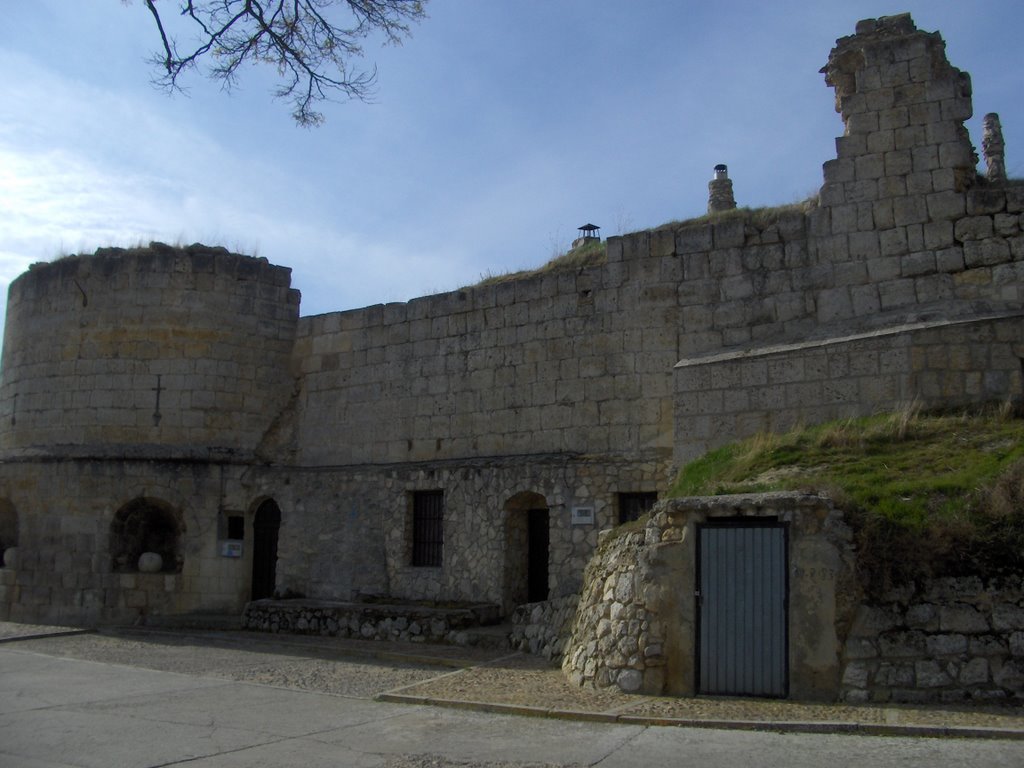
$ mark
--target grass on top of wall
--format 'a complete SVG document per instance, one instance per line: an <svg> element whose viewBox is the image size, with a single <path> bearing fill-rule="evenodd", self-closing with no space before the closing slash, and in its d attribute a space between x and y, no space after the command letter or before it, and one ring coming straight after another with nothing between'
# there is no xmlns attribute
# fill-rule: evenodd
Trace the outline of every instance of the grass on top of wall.
<svg viewBox="0 0 1024 768"><path fill-rule="evenodd" d="M828 493L846 513L854 532L859 564L868 591L876 592L893 584L924 577L972 574L987 577L1009 572L1024 573L1024 419L1015 417L1009 407L975 414L923 414L913 405L897 413L796 428L782 435L764 434L717 449L684 467L669 494L673 496L710 495L778 490L802 490Z"/></svg>
<svg viewBox="0 0 1024 768"><path fill-rule="evenodd" d="M537 269L494 274L486 272L475 286L485 286L571 269L579 269L604 263L607 256L607 245L605 240L595 240L556 256Z"/></svg>

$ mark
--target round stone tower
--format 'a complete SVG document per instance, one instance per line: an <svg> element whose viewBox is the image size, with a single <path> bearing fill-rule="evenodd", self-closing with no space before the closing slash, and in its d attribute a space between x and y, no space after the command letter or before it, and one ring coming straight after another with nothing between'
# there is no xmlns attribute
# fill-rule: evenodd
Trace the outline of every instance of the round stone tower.
<svg viewBox="0 0 1024 768"><path fill-rule="evenodd" d="M199 245L179 249L153 242L148 248L102 249L90 256L73 256L34 266L10 285L3 351L0 426L0 449L9 455L57 454L102 457L251 456L292 393L290 357L298 314L299 294L290 287L290 270L261 260Z"/></svg>

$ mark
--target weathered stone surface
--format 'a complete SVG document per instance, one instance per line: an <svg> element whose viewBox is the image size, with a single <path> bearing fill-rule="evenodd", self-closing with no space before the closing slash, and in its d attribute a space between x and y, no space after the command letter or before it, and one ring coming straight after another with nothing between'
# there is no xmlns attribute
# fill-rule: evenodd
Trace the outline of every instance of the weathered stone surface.
<svg viewBox="0 0 1024 768"><path fill-rule="evenodd" d="M916 684L922 688L933 688L945 686L951 682L951 678L944 667L935 661L919 661L914 664Z"/></svg>
<svg viewBox="0 0 1024 768"><path fill-rule="evenodd" d="M616 684L624 693L635 693L641 690L644 680L643 672L633 669L625 669L620 672L616 678Z"/></svg>
<svg viewBox="0 0 1024 768"><path fill-rule="evenodd" d="M962 604L947 605L939 608L940 627L944 632L983 633L990 629L989 622L981 611L971 606Z"/></svg>
<svg viewBox="0 0 1024 768"><path fill-rule="evenodd" d="M993 629L1005 631L1006 630L1024 630L1024 608L1015 603L1007 602L999 602L993 606L992 613L992 623Z"/></svg>
<svg viewBox="0 0 1024 768"><path fill-rule="evenodd" d="M929 655L936 656L956 656L967 652L968 648L968 641L967 636L956 634L940 634L927 637L926 642L926 647Z"/></svg>

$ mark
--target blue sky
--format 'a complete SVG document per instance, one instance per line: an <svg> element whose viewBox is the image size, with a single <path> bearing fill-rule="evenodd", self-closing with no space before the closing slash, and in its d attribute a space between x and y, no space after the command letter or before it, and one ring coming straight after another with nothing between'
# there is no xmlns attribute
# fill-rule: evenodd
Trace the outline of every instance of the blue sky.
<svg viewBox="0 0 1024 768"><path fill-rule="evenodd" d="M836 38L853 33L857 19L910 11L920 29L942 32L952 64L972 74L976 117L968 124L974 144L980 146L980 117L991 110L1001 114L1010 175L1024 176L1024 69L1018 64L1024 9L1021 0L861 2L694 2L679 0L430 0L427 18L401 48L367 44L367 58L379 68L375 102L327 105L325 126L307 131L292 124L286 103L271 100L273 73L249 68L232 95L195 73L187 79L188 95L168 96L152 87L147 59L160 43L142 0L34 0L7 4L0 41L0 289L36 260L153 240L221 245L293 268L293 286L302 291L305 315L413 298L474 283L484 275L538 266L568 246L581 223L596 222L606 237L704 213L713 164L727 162L739 205L759 206L794 202L816 191L842 125L820 70Z"/></svg>

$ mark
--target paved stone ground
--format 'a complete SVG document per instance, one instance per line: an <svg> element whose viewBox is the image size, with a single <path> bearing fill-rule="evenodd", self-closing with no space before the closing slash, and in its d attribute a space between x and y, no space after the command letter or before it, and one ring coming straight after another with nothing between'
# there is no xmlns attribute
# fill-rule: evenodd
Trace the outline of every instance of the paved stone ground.
<svg viewBox="0 0 1024 768"><path fill-rule="evenodd" d="M1024 707L952 707L824 705L772 700L650 697L581 689L570 685L560 673L538 657L442 646L227 632L113 629L99 633L55 635L55 627L29 627L0 622L0 638L22 649L55 656L128 665L336 695L563 717L624 722L680 723L738 727L784 728L798 724L802 730L885 732L925 732L934 735L944 729L961 734L985 732L1024 739Z"/></svg>

